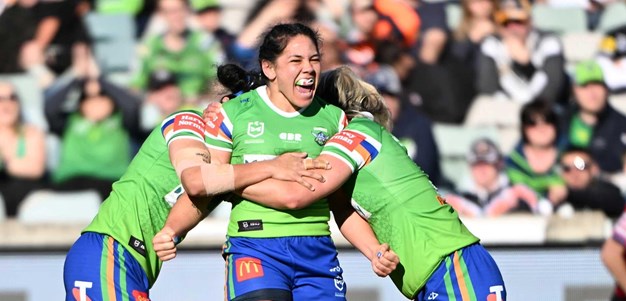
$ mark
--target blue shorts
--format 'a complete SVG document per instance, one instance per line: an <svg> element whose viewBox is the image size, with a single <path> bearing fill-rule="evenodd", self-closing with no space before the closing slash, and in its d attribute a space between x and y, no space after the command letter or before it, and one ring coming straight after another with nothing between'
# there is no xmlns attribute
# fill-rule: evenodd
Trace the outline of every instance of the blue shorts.
<svg viewBox="0 0 626 301"><path fill-rule="evenodd" d="M416 300L441 301L455 300L462 301L476 300L481 301L506 301L506 290L502 276L496 263L491 256L483 246L477 243L456 251L445 258L416 297Z"/></svg>
<svg viewBox="0 0 626 301"><path fill-rule="evenodd" d="M226 300L265 300L282 301L296 300L341 301L345 300L346 286L342 276L342 270L339 263L335 246L330 236L306 236L302 237L254 238L229 237L226 242L223 254L226 264Z"/></svg>
<svg viewBox="0 0 626 301"><path fill-rule="evenodd" d="M66 294L66 301L127 301L131 300L140 301L149 301L148 296L149 282L143 269L133 256L120 244L110 236L90 232L86 232L79 237L67 254L64 266L64 282Z"/></svg>

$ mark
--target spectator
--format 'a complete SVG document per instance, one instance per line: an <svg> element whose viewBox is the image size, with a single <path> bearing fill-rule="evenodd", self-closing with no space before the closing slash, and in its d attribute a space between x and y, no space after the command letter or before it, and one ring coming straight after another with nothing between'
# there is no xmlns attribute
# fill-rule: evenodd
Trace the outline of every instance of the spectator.
<svg viewBox="0 0 626 301"><path fill-rule="evenodd" d="M454 56L450 50L451 45L446 19L445 3L441 1L418 1L412 0L412 4L416 9L420 18L419 39L413 50L416 63L410 72L404 84L408 101L416 105L431 119L436 122L453 123L458 124L463 121L468 108L475 94L474 83L474 77L471 64L467 64Z"/></svg>
<svg viewBox="0 0 626 301"><path fill-rule="evenodd" d="M246 69L258 68L257 56L258 43L258 39L268 27L275 24L297 20L300 22L312 21L313 13L303 8L301 1L287 0L266 0L257 2L257 4L250 12L245 23L244 27L238 35L233 45L232 51L236 62ZM299 17L304 19L297 19Z"/></svg>
<svg viewBox="0 0 626 301"><path fill-rule="evenodd" d="M493 217L512 212L540 212L546 214L551 212L551 207L548 202L544 200L540 201L537 195L533 190L522 184L511 185L505 172L503 157L494 142L487 138L480 138L473 142L468 158L471 172L471 176L462 181L457 188L458 194L450 194L446 195L446 201L462 215L473 217L483 216Z"/></svg>
<svg viewBox="0 0 626 301"><path fill-rule="evenodd" d="M587 22L587 29L591 31L596 30L602 16L605 7L610 4L614 2L623 1L621 0L535 0L535 4L540 4L547 5L558 8L565 7L577 7L585 10Z"/></svg>
<svg viewBox="0 0 626 301"><path fill-rule="evenodd" d="M89 45L89 38L83 20L84 17L90 9L90 4L88 0L69 0L65 1L43 0L39 0L34 8L39 20L32 47L37 49L45 58L46 64L54 73L58 75L64 72L72 63L72 50L75 44L82 44Z"/></svg>
<svg viewBox="0 0 626 301"><path fill-rule="evenodd" d="M32 7L36 4L36 0L11 0L5 2L5 8L0 14L0 40L2 43L0 50L0 74L23 72L23 68L19 65L23 45L34 37L37 26L37 20Z"/></svg>
<svg viewBox="0 0 626 301"><path fill-rule="evenodd" d="M234 60L234 56L232 47L236 37L221 26L222 18L222 7L218 0L192 0L191 2L197 22L202 30L206 33L212 35L221 44L221 48L223 49L226 60L230 61Z"/></svg>
<svg viewBox="0 0 626 301"><path fill-rule="evenodd" d="M15 216L20 203L29 192L42 187L46 161L45 135L41 129L26 123L22 120L19 98L11 84L0 81L0 193L4 199L7 215L11 217Z"/></svg>
<svg viewBox="0 0 626 301"><path fill-rule="evenodd" d="M453 54L465 63L470 64L476 68L478 64L478 55L480 52L480 46L482 42L486 37L494 34L496 29L494 17L495 12L498 11L499 4L499 0L461 0L462 16L459 25L454 31L452 47Z"/></svg>
<svg viewBox="0 0 626 301"><path fill-rule="evenodd" d="M626 117L614 109L608 101L608 91L604 81L603 73L601 67L595 61L586 61L580 63L575 67L573 92L575 103L564 115L562 122L562 131L569 145L588 149L594 160L598 165L602 173L610 175L622 172L625 166L622 158L626 153Z"/></svg>
<svg viewBox="0 0 626 301"><path fill-rule="evenodd" d="M609 90L613 94L622 93L626 93L626 71L626 25L624 25L608 32L601 42L600 54L597 58L597 61L602 68L604 76L604 81Z"/></svg>
<svg viewBox="0 0 626 301"><path fill-rule="evenodd" d="M158 13L165 21L167 28L165 33L149 38L144 47L145 52L140 59L140 67L132 82L132 87L144 91L147 87L149 77L155 70L167 70L175 74L179 81L179 85L187 101L192 103L196 102L201 94L205 93L211 81L215 80L217 64L221 63L223 59L223 51L220 43L211 36L199 31L188 29L187 22L189 15L189 8L185 0L159 0Z"/></svg>
<svg viewBox="0 0 626 301"><path fill-rule="evenodd" d="M175 75L165 70L159 70L150 75L148 87L148 93L145 101L142 105L140 118L141 136L143 141L156 126L160 124L164 118L177 111L183 106L184 100L180 88L178 87Z"/></svg>
<svg viewBox="0 0 626 301"><path fill-rule="evenodd" d="M592 158L589 152L583 149L573 147L566 150L562 153L560 161L561 175L564 180L568 190L566 202L571 204L577 210L589 209L596 210L602 210L608 217L617 218L622 212L624 208L624 199L619 188L611 183L600 178L599 170L597 165Z"/></svg>
<svg viewBox="0 0 626 301"><path fill-rule="evenodd" d="M392 67L385 65L381 65L378 71L365 78L365 80L373 85L383 97L386 104L390 111L393 128L392 133L403 145L406 149L409 156L429 177L434 184L438 185L442 183L438 149L434 137L430 120L422 114L417 112L411 105L404 103L400 100L400 96L402 89L397 75Z"/></svg>
<svg viewBox="0 0 626 301"><path fill-rule="evenodd" d="M445 3L441 1L435 2L420 0L411 0L414 6L421 22L419 24L419 39L416 46L417 50L416 56L419 62L428 65L432 65L440 63L447 44L449 39L448 35L449 29L447 25L447 20L445 7Z"/></svg>
<svg viewBox="0 0 626 301"><path fill-rule="evenodd" d="M532 27L530 16L530 5L527 0L502 0L500 6L500 10L496 13L497 33L486 38L481 45L481 51L479 56L477 85L478 93L487 95L502 94L516 102L526 103L538 97L554 103L561 99L566 87L566 77L564 71L564 60L562 46L557 36L542 32Z"/></svg>
<svg viewBox="0 0 626 301"><path fill-rule="evenodd" d="M612 232L612 236L608 238L602 246L601 255L602 262L611 274L615 282L615 287L610 301L626 301L626 230L626 210L616 222Z"/></svg>
<svg viewBox="0 0 626 301"><path fill-rule="evenodd" d="M526 185L535 191L542 197L547 198L555 208L565 199L567 190L556 168L559 153L558 144L558 131L557 116L551 106L544 101L536 100L523 106L521 113L522 140L509 155L505 160L506 172L513 185L520 184Z"/></svg>
<svg viewBox="0 0 626 301"><path fill-rule="evenodd" d="M137 108L140 102L135 96L103 79L98 77L98 71L90 67L83 59L74 60L73 75L66 81L64 77L46 92L45 99L45 112L51 132L59 136L61 140L60 160L58 166L52 173L52 179L56 190L74 190L95 189L104 200L111 190L111 184L121 176L130 162L131 155L131 134L137 134ZM74 91L79 93L78 105L71 106L73 100L70 96Z"/></svg>

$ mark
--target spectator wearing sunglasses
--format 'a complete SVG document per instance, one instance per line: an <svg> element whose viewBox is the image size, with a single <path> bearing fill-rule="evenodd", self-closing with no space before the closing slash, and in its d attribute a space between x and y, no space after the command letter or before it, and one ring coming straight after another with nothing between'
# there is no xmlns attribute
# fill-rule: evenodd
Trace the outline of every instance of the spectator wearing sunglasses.
<svg viewBox="0 0 626 301"><path fill-rule="evenodd" d="M602 210L608 217L617 218L623 212L624 204L624 200L618 187L609 182L602 179L598 167L587 150L580 148L570 147L561 154L560 165L561 175L567 187L567 195L566 202L570 204L577 210L591 209L594 210Z"/></svg>
<svg viewBox="0 0 626 301"><path fill-rule="evenodd" d="M13 86L6 82L0 81L0 192L5 202L5 210L8 216L15 216L20 203L29 192L43 187L43 180L45 172L46 156L44 132L37 127L24 122L21 112L21 104Z"/></svg>
<svg viewBox="0 0 626 301"><path fill-rule="evenodd" d="M554 207L558 207L566 197L567 190L557 170L559 152L558 125L557 115L552 108L545 100L538 99L523 106L521 114L522 133L522 140L509 155L505 162L507 174L512 184L523 184L535 190L540 196L549 199Z"/></svg>

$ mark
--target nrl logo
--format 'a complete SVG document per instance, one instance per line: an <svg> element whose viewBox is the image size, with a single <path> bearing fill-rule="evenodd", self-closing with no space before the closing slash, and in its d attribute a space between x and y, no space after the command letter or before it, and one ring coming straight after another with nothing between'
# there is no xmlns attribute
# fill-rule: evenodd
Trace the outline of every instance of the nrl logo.
<svg viewBox="0 0 626 301"><path fill-rule="evenodd" d="M261 136L264 132L264 123L259 121L248 122L248 126L247 133L248 135L254 138Z"/></svg>
<svg viewBox="0 0 626 301"><path fill-rule="evenodd" d="M318 145L323 146L330 138L328 135L321 131L316 132L312 132L312 134L315 138L314 140Z"/></svg>

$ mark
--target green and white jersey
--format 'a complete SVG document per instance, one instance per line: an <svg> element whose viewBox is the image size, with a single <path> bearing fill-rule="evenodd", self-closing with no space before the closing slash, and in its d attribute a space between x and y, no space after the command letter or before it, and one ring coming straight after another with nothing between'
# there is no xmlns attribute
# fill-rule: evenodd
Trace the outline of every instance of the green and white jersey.
<svg viewBox="0 0 626 301"><path fill-rule="evenodd" d="M169 116L160 127L154 129L144 143L121 179L114 183L111 194L102 204L97 215L91 223L83 232L95 232L111 236L126 248L142 266L152 286L158 276L162 263L152 248L152 238L163 226L171 208L184 191L169 158L168 145L173 141L179 139L193 139L205 142L205 126L200 113L193 111L180 111Z"/></svg>
<svg viewBox="0 0 626 301"><path fill-rule="evenodd" d="M231 152L231 164L238 164L271 159L283 153L296 151L305 152L312 157L317 157L328 139L341 130L346 123L345 114L338 108L328 104L321 99L316 97L310 105L298 112L288 113L280 110L271 102L267 94L266 85L243 94L225 103L215 119L207 124L208 142L210 148ZM321 236L330 234L328 225L329 215L327 200L321 200L304 209L298 210L278 210L260 205L242 198L236 198L233 203L227 234L232 237L256 237L261 238L295 236Z"/></svg>
<svg viewBox="0 0 626 301"><path fill-rule="evenodd" d="M353 169L354 175L342 186L345 191L352 194L352 205L359 214L369 222L379 242L388 244L399 256L401 266L390 275L395 284L407 298L413 298L426 282L444 258L451 253L478 240L462 223L457 214L439 195L425 173L413 162L397 139L380 125L366 118L357 117L351 120L347 127L328 141L322 152L340 159Z"/></svg>

